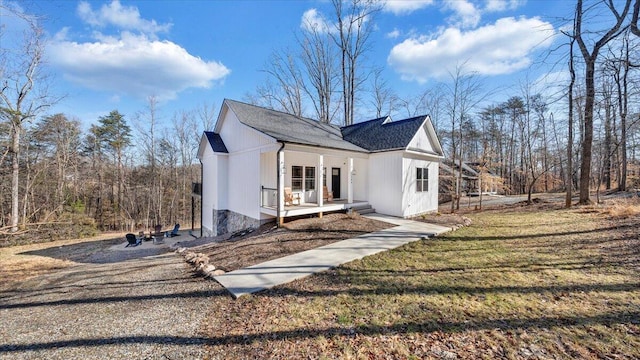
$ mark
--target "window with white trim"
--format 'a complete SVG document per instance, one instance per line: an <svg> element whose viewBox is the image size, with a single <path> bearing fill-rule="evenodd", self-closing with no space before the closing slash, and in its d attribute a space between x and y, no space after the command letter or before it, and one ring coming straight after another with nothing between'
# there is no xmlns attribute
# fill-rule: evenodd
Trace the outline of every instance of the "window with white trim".
<svg viewBox="0 0 640 360"><path fill-rule="evenodd" d="M304 170L305 176L305 191L314 190L315 190L316 186L315 187L316 181L315 173L316 168L314 167L305 167L305 172Z"/></svg>
<svg viewBox="0 0 640 360"><path fill-rule="evenodd" d="M428 168L416 168L416 191L419 192L424 192L428 191Z"/></svg>
<svg viewBox="0 0 640 360"><path fill-rule="evenodd" d="M297 191L308 191L316 189L316 167L300 166L292 166L291 177L291 184L292 190Z"/></svg>
<svg viewBox="0 0 640 360"><path fill-rule="evenodd" d="M303 180L303 167L301 166L292 166L291 180L292 190L296 190L298 191L302 190Z"/></svg>

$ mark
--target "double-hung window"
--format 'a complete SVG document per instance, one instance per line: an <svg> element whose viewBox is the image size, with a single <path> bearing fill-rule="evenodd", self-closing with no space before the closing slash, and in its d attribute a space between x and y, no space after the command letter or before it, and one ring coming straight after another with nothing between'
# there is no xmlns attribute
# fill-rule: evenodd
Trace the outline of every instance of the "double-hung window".
<svg viewBox="0 0 640 360"><path fill-rule="evenodd" d="M305 167L305 191L314 190L316 189L315 185L316 181L315 174L315 167Z"/></svg>
<svg viewBox="0 0 640 360"><path fill-rule="evenodd" d="M416 191L419 192L423 192L428 191L428 168L416 168Z"/></svg>
<svg viewBox="0 0 640 360"><path fill-rule="evenodd" d="M303 180L303 167L301 166L292 166L292 170L291 179L292 190L296 190L298 191L302 190Z"/></svg>
<svg viewBox="0 0 640 360"><path fill-rule="evenodd" d="M296 166L292 166L291 183L292 190L297 191L308 191L316 189L316 167Z"/></svg>

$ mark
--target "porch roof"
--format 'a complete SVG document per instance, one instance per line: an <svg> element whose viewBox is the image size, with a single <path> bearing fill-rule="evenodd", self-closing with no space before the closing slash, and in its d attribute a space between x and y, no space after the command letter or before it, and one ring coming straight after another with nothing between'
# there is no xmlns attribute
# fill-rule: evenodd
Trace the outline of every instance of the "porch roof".
<svg viewBox="0 0 640 360"><path fill-rule="evenodd" d="M344 140L339 128L335 126L318 122L314 120L296 116L282 112L240 102L228 99L224 101L236 115L238 120L245 125L263 133L281 142L315 146L329 148L359 152L369 152L361 147Z"/></svg>

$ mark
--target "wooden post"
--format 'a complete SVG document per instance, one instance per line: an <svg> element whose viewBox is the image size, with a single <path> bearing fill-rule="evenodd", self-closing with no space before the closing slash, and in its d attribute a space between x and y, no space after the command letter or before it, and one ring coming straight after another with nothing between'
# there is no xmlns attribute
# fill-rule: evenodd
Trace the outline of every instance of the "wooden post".
<svg viewBox="0 0 640 360"><path fill-rule="evenodd" d="M283 143L281 149L277 153L277 160L276 158L278 168L277 201L277 209L276 207L278 222L278 226L281 227L285 221L283 217L285 204L284 199L284 192L285 176L286 170L285 165L283 148L285 147Z"/></svg>
<svg viewBox="0 0 640 360"><path fill-rule="evenodd" d="M323 161L323 155L317 155L317 160L316 183L316 189L317 205L322 208L323 205L323 177L324 166ZM319 217L322 217L321 212Z"/></svg>

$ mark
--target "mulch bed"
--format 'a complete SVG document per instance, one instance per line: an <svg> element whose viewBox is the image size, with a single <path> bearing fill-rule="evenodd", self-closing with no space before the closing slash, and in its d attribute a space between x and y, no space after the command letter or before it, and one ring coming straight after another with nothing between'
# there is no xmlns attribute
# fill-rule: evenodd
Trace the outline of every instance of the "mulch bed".
<svg viewBox="0 0 640 360"><path fill-rule="evenodd" d="M341 213L326 214L323 218L306 218L287 222L283 228L278 228L273 224L267 224L254 231L222 241L200 246L191 250L209 256L209 263L227 272L296 253L330 244L339 241L376 231L392 227L395 225L360 216L356 214L349 215Z"/></svg>

